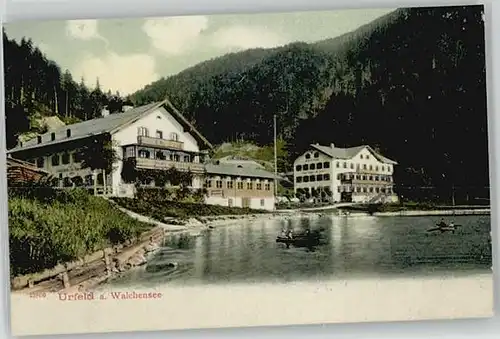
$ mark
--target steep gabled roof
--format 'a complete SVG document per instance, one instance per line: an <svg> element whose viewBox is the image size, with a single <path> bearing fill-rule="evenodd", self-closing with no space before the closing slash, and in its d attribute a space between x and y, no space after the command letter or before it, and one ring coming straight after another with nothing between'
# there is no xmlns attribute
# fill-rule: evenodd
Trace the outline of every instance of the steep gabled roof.
<svg viewBox="0 0 500 339"><path fill-rule="evenodd" d="M343 148L333 147L316 144L311 144L310 146L319 151L332 158L339 159L351 159L356 155L362 150L366 148L381 162L396 165L396 162L383 156L374 150L371 146L367 145L355 146L357 147Z"/></svg>
<svg viewBox="0 0 500 339"><path fill-rule="evenodd" d="M25 150L37 148L43 146L56 144L76 140L83 139L95 135L114 132L129 124L134 122L146 115L163 106L167 112L173 115L175 119L179 121L188 132L192 133L195 138L205 144L210 148L213 147L194 126L187 121L177 109L166 99L163 101L153 103L128 110L122 113L111 114L103 117L85 121L65 126L41 135L42 142L38 143L37 137L24 142L23 144L7 151L7 153L12 153ZM71 136L67 137L66 133L69 128L71 131ZM51 140L51 133L55 133L55 140Z"/></svg>

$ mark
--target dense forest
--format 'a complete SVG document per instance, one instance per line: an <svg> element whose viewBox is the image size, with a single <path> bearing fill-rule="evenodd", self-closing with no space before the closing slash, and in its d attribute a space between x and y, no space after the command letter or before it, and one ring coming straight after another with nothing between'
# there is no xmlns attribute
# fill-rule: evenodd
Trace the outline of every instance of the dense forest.
<svg viewBox="0 0 500 339"><path fill-rule="evenodd" d="M280 170L290 170L293 157L314 142L344 146L370 144L388 157L400 162L395 174L397 182L407 187L415 186L453 187L484 187L489 185L485 53L483 6L458 6L425 8L399 9L343 36L311 44L297 42L280 48L248 50L207 61L171 77L159 80L134 94L130 99L138 104L159 100L167 94L176 106L214 143L239 140L251 140L262 146L273 142L273 114L277 115L279 136L287 143L290 159Z"/></svg>
<svg viewBox="0 0 500 339"><path fill-rule="evenodd" d="M28 39L22 39L19 43L8 38L4 30L3 33L5 84L5 99L7 139L7 147L10 148L16 145L18 136L24 133L32 131L41 132L44 127L37 123L39 117L56 115L67 123L90 119L100 116L105 105L111 113L120 112L124 103L119 93L104 92L100 87L98 80L95 88L91 89L86 86L83 79L78 82L74 80L69 70L62 71L56 62L50 60Z"/></svg>

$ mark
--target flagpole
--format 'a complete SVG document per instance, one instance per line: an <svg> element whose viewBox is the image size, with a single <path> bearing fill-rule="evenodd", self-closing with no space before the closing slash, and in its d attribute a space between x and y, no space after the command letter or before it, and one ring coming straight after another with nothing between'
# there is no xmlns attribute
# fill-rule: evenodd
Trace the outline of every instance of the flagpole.
<svg viewBox="0 0 500 339"><path fill-rule="evenodd" d="M275 203L276 205L277 191L277 130L276 115L274 115L274 161L274 170L275 174L274 181L274 191ZM276 206L275 204L275 208L276 210Z"/></svg>

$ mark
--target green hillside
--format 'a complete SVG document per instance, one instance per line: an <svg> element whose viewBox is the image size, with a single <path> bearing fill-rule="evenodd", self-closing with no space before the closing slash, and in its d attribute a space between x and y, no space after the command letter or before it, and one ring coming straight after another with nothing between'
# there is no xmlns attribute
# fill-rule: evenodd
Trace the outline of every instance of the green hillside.
<svg viewBox="0 0 500 339"><path fill-rule="evenodd" d="M168 96L213 143L241 140L250 140L259 145L271 145L273 137L273 115L277 114L279 136L288 144L289 159L285 164L288 170L294 157L312 142L345 146L369 144L400 163L395 174L398 183L405 186L436 186L448 191L452 187L489 186L485 71L483 7L479 6L446 7L399 9L349 34L312 44L298 42L276 49L246 51L211 60L148 86L130 97L137 103L145 103Z"/></svg>

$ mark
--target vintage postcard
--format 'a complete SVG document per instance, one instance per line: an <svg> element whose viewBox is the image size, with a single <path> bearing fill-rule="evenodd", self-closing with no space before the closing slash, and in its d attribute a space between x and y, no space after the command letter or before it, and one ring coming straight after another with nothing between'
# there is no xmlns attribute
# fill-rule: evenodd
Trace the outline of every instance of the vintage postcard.
<svg viewBox="0 0 500 339"><path fill-rule="evenodd" d="M8 23L3 30L6 127L11 306L11 327L15 335L127 331L483 317L493 315L493 297L484 6L470 6L342 10L330 11Z"/></svg>

